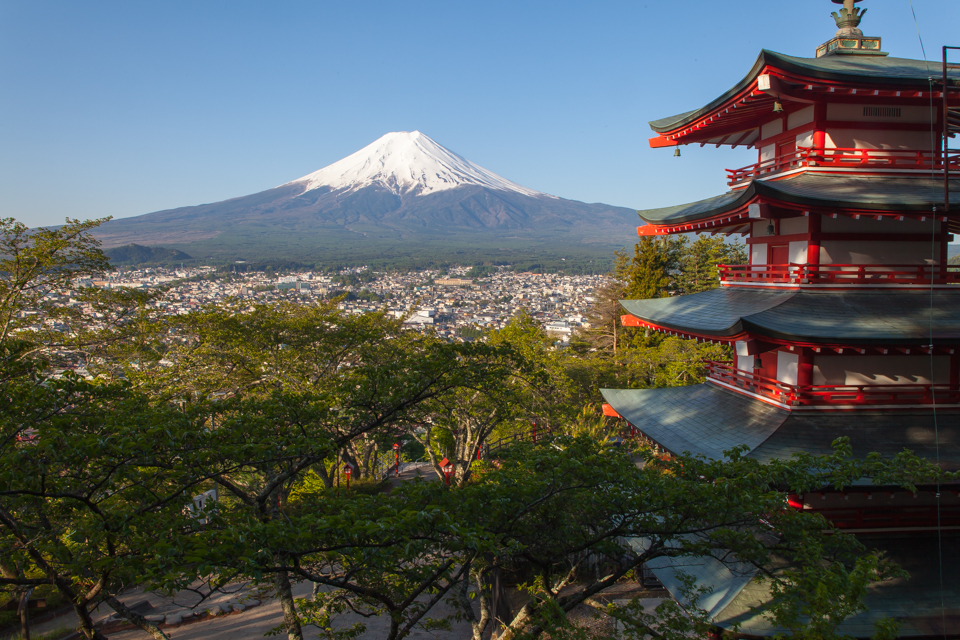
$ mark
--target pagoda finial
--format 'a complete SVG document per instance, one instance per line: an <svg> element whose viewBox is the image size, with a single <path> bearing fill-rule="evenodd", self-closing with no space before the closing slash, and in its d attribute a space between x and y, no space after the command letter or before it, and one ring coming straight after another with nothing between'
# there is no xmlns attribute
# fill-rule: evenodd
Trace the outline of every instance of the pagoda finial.
<svg viewBox="0 0 960 640"><path fill-rule="evenodd" d="M862 0L832 0L833 3L843 5L837 12L831 12L835 20L838 30L832 39L818 47L816 54L818 58L827 55L851 54L858 55L876 55L883 56L888 55L880 50L881 39L877 37L865 37L862 31L858 28L867 9L855 8L855 4Z"/></svg>
<svg viewBox="0 0 960 640"><path fill-rule="evenodd" d="M865 9L861 10L854 7L855 2L859 2L862 0L831 0L836 4L841 4L844 6L837 12L832 12L832 15L835 20L838 30L835 37L862 37L862 32L858 27L867 10Z"/></svg>

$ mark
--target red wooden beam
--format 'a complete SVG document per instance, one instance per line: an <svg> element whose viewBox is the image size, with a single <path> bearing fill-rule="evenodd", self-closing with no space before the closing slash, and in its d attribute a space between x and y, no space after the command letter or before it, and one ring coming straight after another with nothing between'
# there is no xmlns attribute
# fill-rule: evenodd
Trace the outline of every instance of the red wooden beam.
<svg viewBox="0 0 960 640"><path fill-rule="evenodd" d="M610 404L604 403L602 406L602 412L604 416L618 418L623 418Z"/></svg>

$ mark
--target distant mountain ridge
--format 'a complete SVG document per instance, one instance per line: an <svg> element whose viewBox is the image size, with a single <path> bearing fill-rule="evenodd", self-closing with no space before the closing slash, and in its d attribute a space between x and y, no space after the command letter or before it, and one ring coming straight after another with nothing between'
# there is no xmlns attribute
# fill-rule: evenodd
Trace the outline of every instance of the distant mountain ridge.
<svg viewBox="0 0 960 640"><path fill-rule="evenodd" d="M133 243L170 246L194 255L228 258L241 254L286 257L349 251L357 256L431 246L510 247L536 246L545 250L555 247L562 250L587 246L592 250L628 244L639 222L635 210L562 199L518 185L474 164L417 131L389 133L357 152L325 168L269 190L216 203L179 208L108 222L95 232L106 247Z"/></svg>
<svg viewBox="0 0 960 640"><path fill-rule="evenodd" d="M192 260L193 257L179 250L162 247L152 247L135 244L130 244L108 249L104 252L113 263L124 264L165 263L180 261Z"/></svg>

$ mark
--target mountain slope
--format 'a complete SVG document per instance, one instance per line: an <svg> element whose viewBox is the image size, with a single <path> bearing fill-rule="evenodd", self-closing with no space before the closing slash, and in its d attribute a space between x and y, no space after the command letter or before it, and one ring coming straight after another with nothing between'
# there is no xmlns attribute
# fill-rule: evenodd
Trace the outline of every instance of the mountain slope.
<svg viewBox="0 0 960 640"><path fill-rule="evenodd" d="M227 258L237 252L249 255L285 255L285 245L303 256L349 247L362 255L364 249L379 254L408 245L440 243L467 244L474 247L530 243L541 247L618 246L628 243L638 222L635 210L566 200L519 186L451 152L419 132L388 134L352 155L311 174L269 190L216 203L174 209L108 222L96 232L106 247L133 243L172 246L191 254Z"/></svg>

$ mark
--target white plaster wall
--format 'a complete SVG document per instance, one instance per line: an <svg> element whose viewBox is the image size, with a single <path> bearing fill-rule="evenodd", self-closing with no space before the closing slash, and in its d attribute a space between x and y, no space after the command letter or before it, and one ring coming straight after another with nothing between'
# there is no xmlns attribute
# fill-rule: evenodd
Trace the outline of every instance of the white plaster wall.
<svg viewBox="0 0 960 640"><path fill-rule="evenodd" d="M799 355L794 353L779 351L777 363L777 380L784 383L794 385L798 384L797 383Z"/></svg>
<svg viewBox="0 0 960 640"><path fill-rule="evenodd" d="M774 159L776 154L776 149L775 145L768 145L760 148L760 162Z"/></svg>
<svg viewBox="0 0 960 640"><path fill-rule="evenodd" d="M931 146L930 132L918 131L896 131L845 129L827 129L826 134L826 148L876 149L891 150L897 149L912 150L929 150Z"/></svg>
<svg viewBox="0 0 960 640"><path fill-rule="evenodd" d="M891 385L930 384L931 358L926 355L879 355L875 356L853 355L814 356L813 371L813 385ZM949 356L933 356L934 384L944 384L949 382Z"/></svg>
<svg viewBox="0 0 960 640"><path fill-rule="evenodd" d="M763 265L767 264L767 244L754 244L750 246L750 263L753 265Z"/></svg>
<svg viewBox="0 0 960 640"><path fill-rule="evenodd" d="M807 123L813 122L814 118L814 105L809 106L788 115L787 122L787 130L793 129Z"/></svg>
<svg viewBox="0 0 960 640"><path fill-rule="evenodd" d="M798 217L780 219L780 235L789 235L793 234L806 233L808 229L808 218L804 216Z"/></svg>
<svg viewBox="0 0 960 640"><path fill-rule="evenodd" d="M807 251L808 243L804 241L789 242L789 260L791 263L802 264L807 264Z"/></svg>
<svg viewBox="0 0 960 640"><path fill-rule="evenodd" d="M754 357L752 356L737 356L737 368L742 371L752 372L753 361Z"/></svg>
<svg viewBox="0 0 960 640"><path fill-rule="evenodd" d="M783 121L780 117L761 126L761 141L773 136L777 135L783 132Z"/></svg>
<svg viewBox="0 0 960 640"><path fill-rule="evenodd" d="M911 219L900 221L890 218L885 218L880 220L864 217L858 220L849 217L841 216L834 218L823 216L821 226L822 232L827 233L839 232L846 233L888 233L892 234L913 233L931 233L933 222L929 219L923 222Z"/></svg>
<svg viewBox="0 0 960 640"><path fill-rule="evenodd" d="M933 262L939 261L939 244L933 246L928 242L863 241L823 241L821 247L820 259L822 264L931 264L931 252L933 256Z"/></svg>
<svg viewBox="0 0 960 640"><path fill-rule="evenodd" d="M752 226L751 236L754 237L766 236L766 229L768 225L771 221L767 220L762 220L758 221L753 221Z"/></svg>
<svg viewBox="0 0 960 640"><path fill-rule="evenodd" d="M813 147L813 131L808 131L803 133L797 134L796 139L796 147L806 147L810 148Z"/></svg>
<svg viewBox="0 0 960 640"><path fill-rule="evenodd" d="M926 106L900 106L900 117L885 116L881 117L875 116L863 116L863 104L827 104L827 120L833 121L873 122L884 123L929 123L931 118L930 108ZM896 108L898 105L888 105Z"/></svg>

